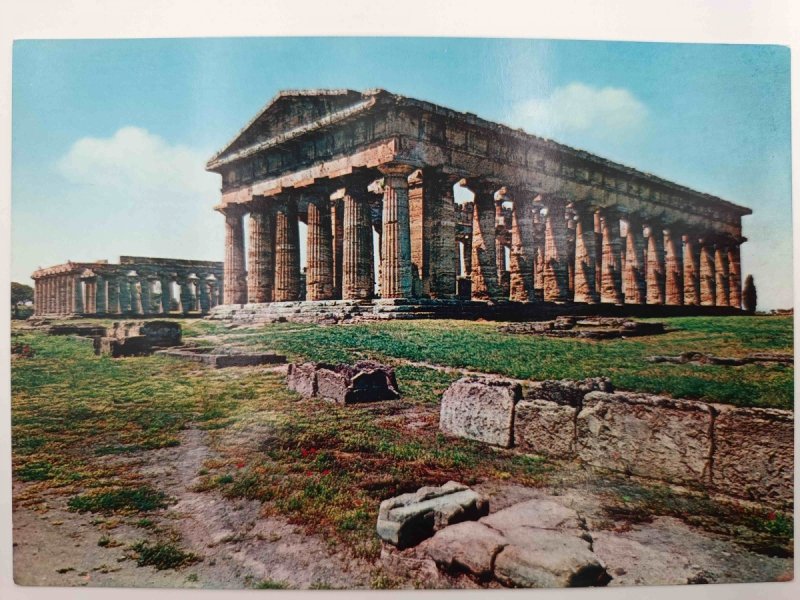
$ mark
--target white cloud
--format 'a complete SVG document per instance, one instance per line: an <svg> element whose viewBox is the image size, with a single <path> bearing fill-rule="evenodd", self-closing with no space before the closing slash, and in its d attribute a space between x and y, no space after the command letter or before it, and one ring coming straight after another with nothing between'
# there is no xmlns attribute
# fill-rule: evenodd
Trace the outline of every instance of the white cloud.
<svg viewBox="0 0 800 600"><path fill-rule="evenodd" d="M623 88L608 87L598 88L579 82L574 82L565 86L556 88L547 98L533 98L516 105L514 119L531 133L550 136L566 135L571 136L585 134L596 136L627 136L639 130L645 123L648 112L647 107L628 90Z"/></svg>
<svg viewBox="0 0 800 600"><path fill-rule="evenodd" d="M171 145L162 138L139 127L129 126L120 129L109 138L83 138L74 143L66 154L56 164L58 172L73 183L101 189L107 192L138 195L157 192L162 202L170 200L168 194L195 195L213 199L218 193L220 176L204 172L206 156L197 150L181 145Z"/></svg>

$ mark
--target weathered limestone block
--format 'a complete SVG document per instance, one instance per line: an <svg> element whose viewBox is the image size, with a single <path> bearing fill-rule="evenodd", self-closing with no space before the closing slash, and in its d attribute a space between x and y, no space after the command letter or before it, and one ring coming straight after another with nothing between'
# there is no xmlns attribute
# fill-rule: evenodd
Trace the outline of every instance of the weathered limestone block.
<svg viewBox="0 0 800 600"><path fill-rule="evenodd" d="M472 439L508 448L513 444L513 420L515 404L521 399L521 385L506 379L487 377L464 377L451 384L442 397L440 416L440 428L445 434Z"/></svg>
<svg viewBox="0 0 800 600"><path fill-rule="evenodd" d="M582 410L578 413L576 425L578 454L582 461L594 466L644 477L648 477L680 484L703 485L709 482L713 444L711 432L714 409L703 403L635 393L620 393L592 392L585 396Z"/></svg>
<svg viewBox="0 0 800 600"><path fill-rule="evenodd" d="M714 422L715 449L713 467L713 487L723 493L761 502L780 503L793 501L793 440L794 434L793 411L773 409L749 408L715 405L719 413Z"/></svg>
<svg viewBox="0 0 800 600"><path fill-rule="evenodd" d="M312 397L317 395L317 390L316 365L312 363L297 364L293 363L288 366L287 382L287 386L292 390L306 397Z"/></svg>
<svg viewBox="0 0 800 600"><path fill-rule="evenodd" d="M539 588L605 586L610 579L605 566L592 551L589 542L577 536L543 529L532 529L528 531L518 531L516 538L525 545L511 544L503 549L497 556L494 569L495 577L503 584L510 587L530 587Z"/></svg>
<svg viewBox="0 0 800 600"><path fill-rule="evenodd" d="M158 320L153 320L142 323L139 329L139 334L147 337L151 345L155 347L168 347L180 345L182 340L182 331L180 323L174 321Z"/></svg>
<svg viewBox="0 0 800 600"><path fill-rule="evenodd" d="M569 405L563 405L547 400L522 400L516 406L514 422L514 445L522 451L549 456L555 458L573 458L575 454L575 420L577 413L577 408Z"/></svg>
<svg viewBox="0 0 800 600"><path fill-rule="evenodd" d="M415 545L448 525L469 520L475 520L486 514L489 509L488 501L469 488L456 482L451 481L439 487L422 487L417 492L404 494L383 501L380 506L377 524L377 533L382 540L400 548L404 548Z"/></svg>
<svg viewBox="0 0 800 600"><path fill-rule="evenodd" d="M571 406L580 408L585 396L592 391L613 392L613 385L608 377L594 377L581 380L564 379L560 380L548 380L526 384L523 389L523 396L525 400L547 400L558 404Z"/></svg>
<svg viewBox="0 0 800 600"><path fill-rule="evenodd" d="M482 523L473 521L465 521L437 531L433 537L423 542L419 548L420 552L428 556L436 562L437 566L449 572L458 572L465 571L481 579L487 579L492 573L494 560L497 555L508 543L502 534Z"/></svg>
<svg viewBox="0 0 800 600"><path fill-rule="evenodd" d="M578 531L578 535L583 535L584 525L577 513L573 510L556 501L545 499L535 499L516 504L485 517L480 520L480 522L508 535L522 527L542 529Z"/></svg>
<svg viewBox="0 0 800 600"><path fill-rule="evenodd" d="M341 404L346 404L398 399L400 394L393 368L371 361L360 361L352 365L317 365L317 396L331 400Z"/></svg>
<svg viewBox="0 0 800 600"><path fill-rule="evenodd" d="M134 335L122 338L108 337L95 338L95 350L96 354L110 356L114 358L126 356L140 356L152 353L151 345L147 337L143 335Z"/></svg>

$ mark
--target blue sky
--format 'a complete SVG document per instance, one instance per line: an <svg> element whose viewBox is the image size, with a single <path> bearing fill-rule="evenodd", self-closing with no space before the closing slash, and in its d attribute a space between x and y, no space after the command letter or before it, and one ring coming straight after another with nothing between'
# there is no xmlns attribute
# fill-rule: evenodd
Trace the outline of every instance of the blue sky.
<svg viewBox="0 0 800 600"><path fill-rule="evenodd" d="M743 270L755 276L761 308L786 307L792 305L792 280L789 50L775 46L417 38L225 38L212 39L16 41L13 65L12 280L24 282L35 268L72 260L116 259L121 253L222 260L222 217L210 209L218 200L219 176L203 173L204 161L225 144L278 90L294 88L382 88L470 112L567 143L752 208L755 214L744 219Z"/></svg>

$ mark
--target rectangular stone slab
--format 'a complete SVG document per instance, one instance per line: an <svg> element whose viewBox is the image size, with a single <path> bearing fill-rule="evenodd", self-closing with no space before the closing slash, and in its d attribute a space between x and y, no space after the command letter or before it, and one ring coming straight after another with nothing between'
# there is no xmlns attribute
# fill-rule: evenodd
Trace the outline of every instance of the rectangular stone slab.
<svg viewBox="0 0 800 600"><path fill-rule="evenodd" d="M442 398L440 416L440 430L445 434L479 441L507 448L513 445L513 423L515 403L521 399L521 388L518 383L498 378L474 378L466 377L454 382L445 392Z"/></svg>
<svg viewBox="0 0 800 600"><path fill-rule="evenodd" d="M525 400L517 403L514 421L514 442L516 447L523 451L558 458L573 458L575 454L575 420L577 409L569 405L564 405L546 400Z"/></svg>

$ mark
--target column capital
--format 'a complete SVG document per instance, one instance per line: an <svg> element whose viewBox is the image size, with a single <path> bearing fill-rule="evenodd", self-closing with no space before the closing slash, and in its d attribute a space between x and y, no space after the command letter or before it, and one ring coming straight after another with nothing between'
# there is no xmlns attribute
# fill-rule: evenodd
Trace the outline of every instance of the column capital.
<svg viewBox="0 0 800 600"><path fill-rule="evenodd" d="M248 212L248 208L244 205L240 203L229 203L214 207L214 209L222 214L227 218L240 218Z"/></svg>
<svg viewBox="0 0 800 600"><path fill-rule="evenodd" d="M486 178L478 177L470 177L466 178L462 178L458 183L463 187L465 187L474 193L475 195L490 196L494 197L494 194L502 187L501 183Z"/></svg>
<svg viewBox="0 0 800 600"><path fill-rule="evenodd" d="M419 168L405 163L392 162L377 165L377 169L386 177L404 177L406 178Z"/></svg>

